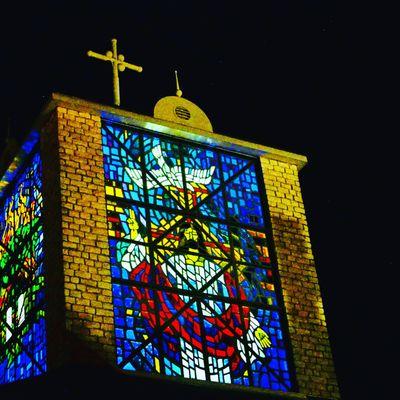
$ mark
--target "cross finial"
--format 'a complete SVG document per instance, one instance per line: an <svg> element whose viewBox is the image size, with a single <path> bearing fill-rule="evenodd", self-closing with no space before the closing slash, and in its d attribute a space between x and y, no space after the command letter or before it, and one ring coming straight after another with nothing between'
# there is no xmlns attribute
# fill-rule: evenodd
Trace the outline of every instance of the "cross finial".
<svg viewBox="0 0 400 400"><path fill-rule="evenodd" d="M118 106L120 105L120 97L119 80L118 71L123 72L127 68L135 71L140 73L144 69L140 66L133 65L124 61L124 56L121 54L118 55L117 50L117 39L112 39L112 51L107 51L106 55L99 54L94 52L90 50L86 53L89 57L93 57L105 61L110 61L112 65L113 69L113 80L114 100L114 104Z"/></svg>
<svg viewBox="0 0 400 400"><path fill-rule="evenodd" d="M178 74L176 70L175 71L176 87L177 91L176 89L176 95L179 97L181 97L183 93L182 92L180 89L179 85Z"/></svg>

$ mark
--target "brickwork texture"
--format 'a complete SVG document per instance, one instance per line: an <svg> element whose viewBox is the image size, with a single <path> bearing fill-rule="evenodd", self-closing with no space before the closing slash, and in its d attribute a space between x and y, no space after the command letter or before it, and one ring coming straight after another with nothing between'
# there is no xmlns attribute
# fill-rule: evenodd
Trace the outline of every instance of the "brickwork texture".
<svg viewBox="0 0 400 400"><path fill-rule="evenodd" d="M287 315L289 335L292 347L295 369L300 392L316 396L338 399L339 393L333 363L323 307L314 261L300 185L297 166L262 156L261 162L269 206L275 249L285 308Z"/></svg>
<svg viewBox="0 0 400 400"><path fill-rule="evenodd" d="M59 147L60 177L59 176L62 223L62 252L65 295L66 329L69 336L74 340L82 341L98 355L111 362L115 362L113 313L106 212L101 136L101 123L99 115L60 106L56 108L57 118L57 132Z"/></svg>
<svg viewBox="0 0 400 400"><path fill-rule="evenodd" d="M58 104L53 112L45 130L42 148L44 163L44 187L46 227L56 229L47 244L47 260L60 265L49 279L50 284L54 283L55 300L50 309L56 320L51 325L54 331L64 323L66 336L76 338L113 366L115 359L112 293L109 258L101 135L101 120L99 111L87 109L78 104ZM339 395L330 348L329 340L311 246L300 186L297 166L264 155L260 157L269 206L276 254L296 374L300 393L327 399L338 399Z"/></svg>

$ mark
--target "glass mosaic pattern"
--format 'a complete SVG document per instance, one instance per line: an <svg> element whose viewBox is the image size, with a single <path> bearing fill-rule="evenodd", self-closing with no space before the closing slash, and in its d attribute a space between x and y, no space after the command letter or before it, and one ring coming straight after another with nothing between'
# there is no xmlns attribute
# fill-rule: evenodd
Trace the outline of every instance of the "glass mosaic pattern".
<svg viewBox="0 0 400 400"><path fill-rule="evenodd" d="M35 153L26 167L9 184L10 191L5 192L0 204L0 384L9 383L17 380L39 375L46 371L46 345L44 299L43 254L43 234L42 217L41 164L40 155Z"/></svg>
<svg viewBox="0 0 400 400"><path fill-rule="evenodd" d="M257 159L183 141L178 141L133 128L103 123L102 131L108 219L108 225L115 320L115 330L118 366L124 370L139 371L224 383L287 391L293 390L292 375L288 362L288 353L282 326L282 313L276 293L276 273L270 259L270 230L266 224L257 169Z"/></svg>

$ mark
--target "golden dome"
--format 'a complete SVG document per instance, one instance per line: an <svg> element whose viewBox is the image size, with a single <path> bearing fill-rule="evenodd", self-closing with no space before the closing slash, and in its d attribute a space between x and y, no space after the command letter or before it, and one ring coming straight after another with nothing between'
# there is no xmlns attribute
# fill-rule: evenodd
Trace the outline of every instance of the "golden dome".
<svg viewBox="0 0 400 400"><path fill-rule="evenodd" d="M198 106L186 99L182 98L182 92L179 86L177 71L175 71L176 85L177 87L176 96L168 96L161 99L156 103L154 110L154 117L164 120L170 121L187 126L204 130L211 132L214 130L213 129L210 121L206 115Z"/></svg>
<svg viewBox="0 0 400 400"><path fill-rule="evenodd" d="M210 121L204 112L196 105L190 101L181 97L175 96L168 96L159 100L156 104L154 110L154 117L164 120L170 121L187 126L212 132L213 129Z"/></svg>

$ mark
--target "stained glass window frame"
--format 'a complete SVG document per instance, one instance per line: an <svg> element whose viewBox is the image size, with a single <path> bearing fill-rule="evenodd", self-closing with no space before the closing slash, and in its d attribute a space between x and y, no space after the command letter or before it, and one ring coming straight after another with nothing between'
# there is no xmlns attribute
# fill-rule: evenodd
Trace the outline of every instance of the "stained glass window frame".
<svg viewBox="0 0 400 400"><path fill-rule="evenodd" d="M272 229L266 192L259 158L255 156L236 151L228 150L222 146L214 146L164 133L157 132L137 126L119 123L102 119L102 136L109 126L137 134L139 145L138 151L143 157L141 164L142 175L146 174L143 139L143 135L175 144L179 147L179 158L185 166L182 146L194 147L205 151L210 150L218 155L218 166L219 172L222 177L221 155L225 154L246 160L249 164L241 169L249 170L249 165L253 165L261 203L261 210L263 222L257 231L263 233L269 255L269 267L272 272L277 305L272 307L265 304L252 301L247 302L238 298L233 301L224 297L215 296L215 300L240 305L240 311L246 305L254 307L258 307L262 310L271 312L276 310L279 315L280 325L284 339L284 347L286 352L285 359L287 363L287 370L290 375L290 387L286 391L297 392L298 388L293 360L293 354L289 335L286 315L272 234ZM106 181L106 200L119 204L125 203L126 208L133 205L145 210L147 222L151 210L164 208L154 202L151 204L145 190L143 191L144 201L140 202L136 199L122 199L107 192L107 179ZM211 223L215 220L201 215L190 213L187 195L185 191L185 207L175 210L177 214L182 215L182 219L194 219L199 218L203 221ZM119 285L119 290L125 290L124 286L132 285L132 280L112 277L112 286ZM158 248L150 243L147 247L151 258L150 264L155 265L154 259ZM232 253L234 246L232 240L234 223L230 221L227 229ZM203 294L201 290L193 290L191 295L200 306ZM159 342L160 349L162 346L162 327L158 316L159 332L155 337ZM165 290L165 288L157 284L150 284L148 290L156 292ZM261 388L253 384L251 377L248 383L242 386ZM250 227L251 223L247 225L238 223L237 227L246 229ZM247 341L244 345L246 355L250 352ZM116 364L122 369L127 363L125 359L122 363ZM115 311L114 319L117 323L119 317ZM235 265L235 271L237 281L238 269ZM241 262L249 266L254 266L254 264ZM224 196L225 208L227 200L225 193ZM225 189L226 181L220 185ZM211 381L208 375L204 381ZM164 364L160 369L167 370ZM269 387L270 390L283 390ZM163 372L164 376L173 375ZM161 372L151 373L157 376ZM241 384L234 381L236 387ZM241 172L237 171L236 175L240 176ZM243 322L243 311L241 311L241 317ZM166 207L170 212L172 208ZM113 302L115 307L114 293ZM203 344L205 339L202 336ZM126 154L130 151L126 149ZM184 185L186 185L184 176Z"/></svg>
<svg viewBox="0 0 400 400"><path fill-rule="evenodd" d="M47 330L45 316L45 283L43 241L43 195L42 186L43 182L42 165L38 136L35 132L27 138L22 147L22 157L17 160L16 171L12 173L12 178L1 192L0 203L1 213L6 206L11 211L14 207L9 205L17 198L19 205L24 197L30 202L24 214L19 215L19 218L27 218L29 225L37 218L36 227L18 242L19 238L14 235L16 246L13 252L5 243L0 243L3 253L10 255L11 262L6 262L6 268L11 269L10 273L15 272L5 284L10 283L7 290L14 291L13 285L20 279L22 269L24 275L33 280L30 286L26 286L24 290L20 289L18 302L23 294L24 303L21 309L17 301L17 312L13 303L5 303L9 308L0 311L0 324L6 341L0 350L0 362L1 368L0 385L45 374L47 370ZM25 254L27 247L34 246L34 236L37 241L37 248L31 248L35 269L29 270L26 265L17 265L15 260L22 262L19 253ZM18 231L18 226L14 214L12 230ZM16 326L14 324L23 314L23 321ZM12 327L8 319L10 310L12 310ZM7 227L6 223L0 230L3 235ZM29 304L30 309L25 310L25 299ZM32 186L23 186L31 179ZM21 315L15 320L14 313ZM2 281L7 274L1 274ZM38 208L31 210L32 204ZM6 170L4 178L9 177ZM35 190L32 184L35 179ZM9 300L5 295L5 301ZM17 189L21 191L16 194ZM24 224L22 228L28 226ZM31 212L31 215L25 214ZM38 191L34 194L34 190Z"/></svg>

